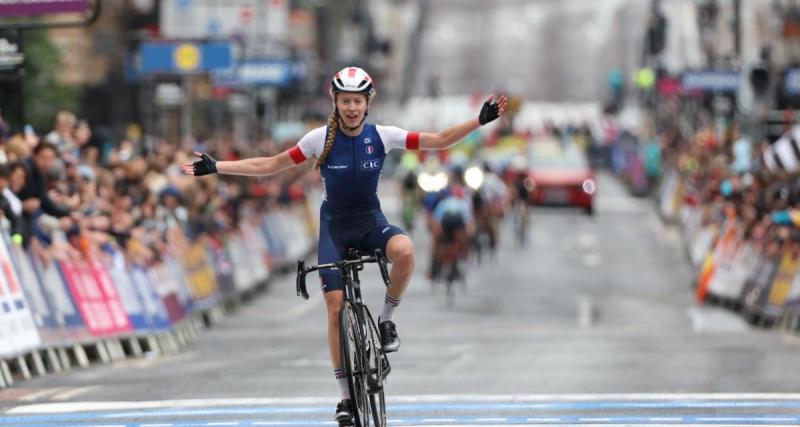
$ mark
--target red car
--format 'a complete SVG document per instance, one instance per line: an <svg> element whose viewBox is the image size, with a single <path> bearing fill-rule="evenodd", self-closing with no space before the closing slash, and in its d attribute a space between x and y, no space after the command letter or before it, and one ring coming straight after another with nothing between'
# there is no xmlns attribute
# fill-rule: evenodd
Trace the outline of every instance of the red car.
<svg viewBox="0 0 800 427"><path fill-rule="evenodd" d="M594 196L597 190L594 172L591 168L585 153L578 147L570 143L564 143L554 140L534 141L530 149L528 166L529 188L529 201L536 205L575 206L583 208L587 214L592 215L594 211L593 206Z"/></svg>

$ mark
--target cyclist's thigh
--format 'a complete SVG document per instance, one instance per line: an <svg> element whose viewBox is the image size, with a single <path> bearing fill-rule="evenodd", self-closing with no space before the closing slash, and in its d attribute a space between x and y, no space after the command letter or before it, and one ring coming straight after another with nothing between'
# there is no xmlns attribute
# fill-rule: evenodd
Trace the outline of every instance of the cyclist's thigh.
<svg viewBox="0 0 800 427"><path fill-rule="evenodd" d="M330 218L327 214L323 213L320 218L320 227L318 251L318 263L321 264L333 263L342 260L344 256L344 247L338 243L331 231L330 222ZM326 269L318 271L321 281L321 287L324 293L336 290L343 290L344 286L341 276L341 272L337 269Z"/></svg>
<svg viewBox="0 0 800 427"><path fill-rule="evenodd" d="M367 230L363 235L359 242L359 249L366 252L371 253L379 248L386 256L387 252L387 245L390 239L397 235L408 235L401 227L390 224L381 212L376 212L374 226Z"/></svg>

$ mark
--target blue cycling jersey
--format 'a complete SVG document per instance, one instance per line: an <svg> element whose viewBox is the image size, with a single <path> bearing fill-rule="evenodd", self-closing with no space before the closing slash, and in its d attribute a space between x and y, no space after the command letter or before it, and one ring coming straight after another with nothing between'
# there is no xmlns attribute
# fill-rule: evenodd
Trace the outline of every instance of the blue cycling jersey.
<svg viewBox="0 0 800 427"><path fill-rule="evenodd" d="M320 171L322 176L324 205L328 213L333 217L350 216L354 214L361 214L380 209L380 203L377 196L378 183L386 154L391 149L418 148L419 134L406 131L396 127L365 124L361 133L356 136L349 136L337 129L332 149ZM321 127L311 131L298 142L297 146L289 152L296 163L301 162L312 156L318 156L322 153L327 135L327 127Z"/></svg>

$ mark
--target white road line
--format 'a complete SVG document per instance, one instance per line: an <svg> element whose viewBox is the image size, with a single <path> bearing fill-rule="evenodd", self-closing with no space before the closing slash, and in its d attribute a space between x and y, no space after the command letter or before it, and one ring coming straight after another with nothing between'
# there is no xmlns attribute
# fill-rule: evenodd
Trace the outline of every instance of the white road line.
<svg viewBox="0 0 800 427"><path fill-rule="evenodd" d="M648 420L655 422L678 422L682 421L682 418L678 417L652 417Z"/></svg>
<svg viewBox="0 0 800 427"><path fill-rule="evenodd" d="M240 424L239 422L211 422L206 424L208 426L236 426Z"/></svg>
<svg viewBox="0 0 800 427"><path fill-rule="evenodd" d="M36 392L30 393L23 396L18 399L20 401L27 402L34 401L52 394L58 393L62 391L68 389L65 387L56 387L52 388L44 389Z"/></svg>
<svg viewBox="0 0 800 427"><path fill-rule="evenodd" d="M764 421L789 421L794 422L798 421L798 418L789 418L767 417L753 416L751 417L700 417L696 418L697 421L712 422L741 422Z"/></svg>
<svg viewBox="0 0 800 427"><path fill-rule="evenodd" d="M740 394L730 393L718 394L552 394L530 395L440 395L392 396L387 399L389 404L406 403L478 402L566 402L627 401L632 400L641 401L688 400L721 401L732 400L772 401L777 400L800 400L800 393L744 393ZM237 406L292 405L310 405L335 404L337 399L328 397L315 397L311 398L233 398L148 401L88 402L66 402L33 404L18 406L8 410L5 414L46 414L97 411L110 411L172 408L170 409Z"/></svg>
<svg viewBox="0 0 800 427"><path fill-rule="evenodd" d="M527 417L526 422L559 422L562 420L559 418L528 418Z"/></svg>
<svg viewBox="0 0 800 427"><path fill-rule="evenodd" d="M168 423L164 424L141 424L140 427L171 427L174 425L171 423Z"/></svg>
<svg viewBox="0 0 800 427"><path fill-rule="evenodd" d="M431 423L450 422L456 422L456 419L452 418L438 418L436 419L422 419L421 422L424 423Z"/></svg>
<svg viewBox="0 0 800 427"><path fill-rule="evenodd" d="M68 400L75 397L89 392L98 388L98 386L85 386L83 387L79 387L67 390L60 393L56 394L51 397L51 400Z"/></svg>

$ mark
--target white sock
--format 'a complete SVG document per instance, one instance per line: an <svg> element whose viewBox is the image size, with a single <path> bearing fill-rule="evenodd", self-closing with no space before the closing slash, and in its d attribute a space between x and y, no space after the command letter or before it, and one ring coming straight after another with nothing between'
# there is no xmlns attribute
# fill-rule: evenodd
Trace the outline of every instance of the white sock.
<svg viewBox="0 0 800 427"><path fill-rule="evenodd" d="M385 297L385 303L380 318L381 322L393 319L393 315L395 310L399 305L401 300L395 298L391 296L387 293Z"/></svg>
<svg viewBox="0 0 800 427"><path fill-rule="evenodd" d="M337 368L338 369L334 369L335 376L340 390L340 394L342 399L349 399L351 398L348 384L348 380L345 374L341 370Z"/></svg>

